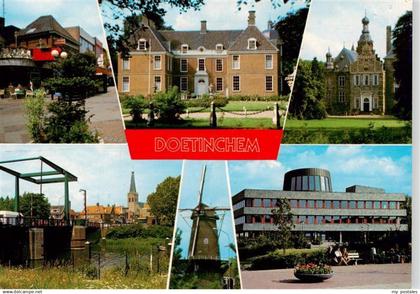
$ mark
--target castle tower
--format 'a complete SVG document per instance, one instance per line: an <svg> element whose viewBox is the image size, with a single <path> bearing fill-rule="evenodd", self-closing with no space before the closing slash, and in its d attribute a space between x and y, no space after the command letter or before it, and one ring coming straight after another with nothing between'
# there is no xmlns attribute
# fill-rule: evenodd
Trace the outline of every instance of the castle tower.
<svg viewBox="0 0 420 294"><path fill-rule="evenodd" d="M359 39L357 49L357 53L360 55L369 55L374 54L373 47L373 41L370 35L369 26L369 20L366 15L362 20L363 30L362 28L362 33Z"/></svg>
<svg viewBox="0 0 420 294"><path fill-rule="evenodd" d="M130 185L130 189L127 195L128 203L128 214L131 215L136 214L137 209L138 205L138 193L136 192L135 177L134 172L132 172L131 177Z"/></svg>
<svg viewBox="0 0 420 294"><path fill-rule="evenodd" d="M334 64L332 56L330 50L330 48L328 48L328 52L326 54L326 69L332 70L333 68L334 70Z"/></svg>

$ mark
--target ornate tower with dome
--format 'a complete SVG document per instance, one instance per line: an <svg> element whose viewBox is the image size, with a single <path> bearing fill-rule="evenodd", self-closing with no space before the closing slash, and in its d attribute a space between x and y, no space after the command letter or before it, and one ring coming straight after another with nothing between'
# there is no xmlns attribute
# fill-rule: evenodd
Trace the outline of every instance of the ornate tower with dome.
<svg viewBox="0 0 420 294"><path fill-rule="evenodd" d="M374 50L374 43L369 30L369 19L365 16L362 20L362 31L357 44L357 49L353 45L351 49L343 48L334 59L329 49L326 55L326 106L329 114L349 115L352 114L385 114L385 97L384 93L385 89L385 76L383 63Z"/></svg>

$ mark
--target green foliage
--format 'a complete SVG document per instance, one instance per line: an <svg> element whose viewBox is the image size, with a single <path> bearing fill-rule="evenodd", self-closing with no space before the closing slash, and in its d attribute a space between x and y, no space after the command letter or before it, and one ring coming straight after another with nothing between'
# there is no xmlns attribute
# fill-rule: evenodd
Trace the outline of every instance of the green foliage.
<svg viewBox="0 0 420 294"><path fill-rule="evenodd" d="M9 196L5 196L7 197L0 197L0 210L14 211L14 198L9 198Z"/></svg>
<svg viewBox="0 0 420 294"><path fill-rule="evenodd" d="M284 252L288 246L291 238L292 233L291 231L294 226L293 221L293 214L292 214L289 200L284 198L280 198L276 204L276 208L272 210L274 222L278 229L279 243Z"/></svg>
<svg viewBox="0 0 420 294"><path fill-rule="evenodd" d="M229 99L225 97L221 96L216 96L212 97L208 95L203 95L202 98L193 99L187 100L185 101L186 107L190 108L194 107L198 107L202 108L206 107L210 108L211 102L214 102L215 106L219 107L223 107L227 105L229 101Z"/></svg>
<svg viewBox="0 0 420 294"><path fill-rule="evenodd" d="M34 143L41 143L45 141L45 136L43 131L45 118L46 114L45 113L45 91L41 90L36 90L33 97L26 98L25 102L27 121L27 127L32 139L33 139Z"/></svg>
<svg viewBox="0 0 420 294"><path fill-rule="evenodd" d="M282 48L282 55L283 69L286 75L293 73L298 57L301 45L304 30L309 9L308 7L290 12L284 17L279 20L275 25L275 29L276 29L283 43ZM282 87L289 92L289 87L285 81Z"/></svg>
<svg viewBox="0 0 420 294"><path fill-rule="evenodd" d="M147 102L146 102L144 97L140 95L141 96L127 96L122 99L122 104L124 108L126 108L130 109L130 114L134 123L137 123L143 120L142 115L144 111L147 107Z"/></svg>
<svg viewBox="0 0 420 294"><path fill-rule="evenodd" d="M395 94L397 102L394 109L395 113L402 118L411 120L412 116L412 38L412 11L407 11L404 15L399 18L393 32L393 45L396 57L396 61L394 62L395 72L395 79L399 86Z"/></svg>
<svg viewBox="0 0 420 294"><path fill-rule="evenodd" d="M172 238L173 229L172 227L160 226L159 225L145 226L141 224L135 224L131 225L126 225L118 227L111 227L106 236L107 238L112 239L137 238Z"/></svg>
<svg viewBox="0 0 420 294"><path fill-rule="evenodd" d="M186 107L185 102L181 100L181 98L177 87L175 85L172 89L165 93L161 92L157 93L153 96L154 104L156 107L156 112L158 113L159 121L169 123L175 123L181 119L181 114L185 113Z"/></svg>
<svg viewBox="0 0 420 294"><path fill-rule="evenodd" d="M98 142L97 134L92 133L89 129L88 122L85 118L87 112L84 108L83 104L79 103L70 103L60 101L54 102L48 105L49 116L47 118L45 122L45 128L44 130L47 142L54 143L94 143Z"/></svg>
<svg viewBox="0 0 420 294"><path fill-rule="evenodd" d="M50 204L47 198L43 194L33 193L24 193L20 199L20 212L26 217L30 217L42 219L49 219L50 215Z"/></svg>
<svg viewBox="0 0 420 294"><path fill-rule="evenodd" d="M59 92L63 95L63 99L69 100L73 100L84 99L88 97L89 93L93 93L97 90L97 85L95 81L91 78L85 77L56 77L54 78L50 78L45 81L45 86L52 92Z"/></svg>
<svg viewBox="0 0 420 294"><path fill-rule="evenodd" d="M90 52L86 53L80 53L71 55L70 57L61 62L61 75L66 78L83 77L90 78L96 75L96 66L97 62L95 54Z"/></svg>
<svg viewBox="0 0 420 294"><path fill-rule="evenodd" d="M147 201L151 208L151 212L156 218L158 224L164 225L173 226L175 219L177 202L179 190L180 182L180 176L176 177L168 177L156 187L156 190L148 196Z"/></svg>
<svg viewBox="0 0 420 294"><path fill-rule="evenodd" d="M283 254L279 249L275 251L265 255L256 257L252 259L251 268L253 270L279 269L286 268L292 268L298 264L312 263L321 264L328 264L328 258L324 250L320 250L306 253L306 252L300 253L302 252L291 253L287 254Z"/></svg>
<svg viewBox="0 0 420 294"><path fill-rule="evenodd" d="M289 108L289 114L298 119L321 119L325 118L327 114L323 99L325 95L325 79L323 73L323 65L318 62L316 58L311 61L300 60L292 97Z"/></svg>

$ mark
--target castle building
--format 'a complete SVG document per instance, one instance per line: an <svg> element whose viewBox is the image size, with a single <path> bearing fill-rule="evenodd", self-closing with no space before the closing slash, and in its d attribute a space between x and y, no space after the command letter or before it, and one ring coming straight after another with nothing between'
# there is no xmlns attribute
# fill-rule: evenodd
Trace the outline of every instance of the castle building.
<svg viewBox="0 0 420 294"><path fill-rule="evenodd" d="M140 95L149 96L156 92L165 91L176 85L186 96L197 96L213 93L218 93L223 96L240 95L252 95L271 96L281 94L281 40L270 21L267 30L261 32L256 26L256 18L255 11L249 11L248 26L243 30L208 30L206 21L201 21L201 30L193 31L179 31L157 30L153 22L143 16L141 27L132 34L129 41L130 46L128 58L120 54L118 62L118 91L130 95Z"/></svg>
<svg viewBox="0 0 420 294"><path fill-rule="evenodd" d="M284 179L283 190L266 190L244 189L232 197L236 231L239 236L250 237L262 234L269 234L278 230L273 218L272 210L276 208L277 200L282 199L289 200L293 217L294 226L292 230L296 232L301 232L313 237L319 237L322 241L331 240L342 242L353 240L363 234L365 239L369 233L386 233L392 231L408 231L407 212L404 205L406 197L403 193L386 193L383 189L357 185L346 188L346 192L334 192L330 172L324 169L312 168L306 168L289 171L285 174Z"/></svg>
<svg viewBox="0 0 420 294"><path fill-rule="evenodd" d="M127 217L127 221L130 223L143 223L152 224L155 222L155 218L152 216L150 207L147 202L139 202L139 195L136 190L135 177L134 172L132 172L131 177L130 185L130 189L127 195L128 204Z"/></svg>
<svg viewBox="0 0 420 294"><path fill-rule="evenodd" d="M344 47L334 59L329 49L326 55L326 68L325 72L326 88L326 106L329 114L368 114L372 113L377 114L384 114L391 111L393 104L393 89L394 85L393 78L393 62L395 58L392 51L391 44L391 34L390 27L387 28L387 57L385 57L385 65L374 51L374 43L369 30L369 19L365 16L362 20L363 29L357 44L357 48L348 49ZM385 87L387 87L386 96L385 93Z"/></svg>

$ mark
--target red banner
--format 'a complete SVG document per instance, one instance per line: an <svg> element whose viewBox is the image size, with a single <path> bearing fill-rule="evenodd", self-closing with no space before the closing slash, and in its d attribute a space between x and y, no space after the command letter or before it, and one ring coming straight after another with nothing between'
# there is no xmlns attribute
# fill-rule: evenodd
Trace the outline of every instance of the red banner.
<svg viewBox="0 0 420 294"><path fill-rule="evenodd" d="M224 129L216 130L207 129L203 130L149 129L126 130L126 135L132 160L133 159L198 159L213 160L276 160L277 158L283 133L283 130L228 130Z"/></svg>

